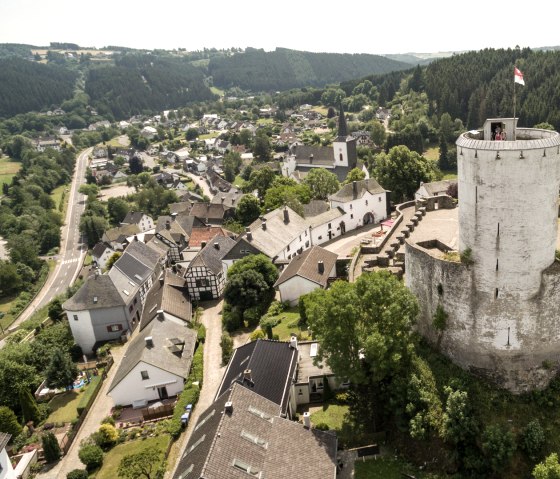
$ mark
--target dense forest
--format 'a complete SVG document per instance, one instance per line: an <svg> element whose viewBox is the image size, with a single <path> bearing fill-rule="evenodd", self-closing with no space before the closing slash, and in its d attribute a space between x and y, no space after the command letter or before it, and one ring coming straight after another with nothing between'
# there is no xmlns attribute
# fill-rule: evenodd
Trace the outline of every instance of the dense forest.
<svg viewBox="0 0 560 479"><path fill-rule="evenodd" d="M208 70L213 79L215 85L221 88L228 88L237 86L245 90L256 91L270 91L309 86L323 86L330 83L348 80L370 74L379 74L402 69L410 68L410 65L385 58L377 55L354 54L314 53L278 48L272 52L266 52L261 49L254 49L248 48L245 52L222 58L212 58L209 63Z"/></svg>
<svg viewBox="0 0 560 479"><path fill-rule="evenodd" d="M0 59L0 117L12 116L17 114L35 110L41 110L59 105L65 100L72 97L77 74L65 68L54 65L46 65L28 61L15 57Z"/></svg>
<svg viewBox="0 0 560 479"><path fill-rule="evenodd" d="M205 85L202 71L178 58L157 57L150 55L129 54L118 58L115 66L91 68L86 80L86 92L90 97L92 104L102 113L112 113L115 118L127 118L134 114L144 111L155 111L182 106L191 102L208 100L214 97L209 88Z"/></svg>

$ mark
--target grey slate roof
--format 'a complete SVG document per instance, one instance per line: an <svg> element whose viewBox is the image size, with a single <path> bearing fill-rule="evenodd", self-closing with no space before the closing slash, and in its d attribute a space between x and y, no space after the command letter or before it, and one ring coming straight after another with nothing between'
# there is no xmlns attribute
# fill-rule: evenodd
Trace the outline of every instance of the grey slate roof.
<svg viewBox="0 0 560 479"><path fill-rule="evenodd" d="M128 237L132 236L140 232L139 227L135 224L129 224L110 229L104 232L102 239L102 241L111 242L117 241L122 242Z"/></svg>
<svg viewBox="0 0 560 479"><path fill-rule="evenodd" d="M129 372L141 361L186 379L189 373L196 344L197 335L195 331L185 326L163 319L157 319L152 322L131 341L111 384L109 392L126 377ZM184 344L181 356L171 351L175 345L172 339L177 339ZM152 336L152 347L146 345L146 338Z"/></svg>
<svg viewBox="0 0 560 479"><path fill-rule="evenodd" d="M222 204L228 208L235 208L240 199L246 194L237 189L234 188L229 191L225 193L218 192L211 200L211 204Z"/></svg>
<svg viewBox="0 0 560 479"><path fill-rule="evenodd" d="M216 396L216 399L226 392L234 382L239 382L253 391L280 406L282 414L286 413L288 405L289 391L297 364L298 350L290 347L291 343L258 339L258 340L247 344L236 349L229 363ZM251 382L244 381L242 372L246 369L251 370Z"/></svg>
<svg viewBox="0 0 560 479"><path fill-rule="evenodd" d="M127 214L124 219L121 223L124 224L138 224L141 220L145 213L143 212L138 212L132 211L128 213Z"/></svg>
<svg viewBox="0 0 560 479"><path fill-rule="evenodd" d="M180 459L174 479L206 478L211 479L245 479L249 477L260 477L268 479L304 478L309 479L331 479L335 477L336 436L313 430L307 430L299 423L280 418L278 405L252 391L236 384L202 413ZM251 475L234 465L237 460L251 468L256 474ZM231 402L233 408L228 412L224 411L226 402Z"/></svg>
<svg viewBox="0 0 560 479"><path fill-rule="evenodd" d="M318 215L312 217L308 219L309 225L313 227L316 227L335 220L341 217L345 214L341 207L336 207Z"/></svg>
<svg viewBox="0 0 560 479"><path fill-rule="evenodd" d="M109 249L108 245L100 241L94 247L92 251L92 256L95 258L100 258L104 253L106 249Z"/></svg>
<svg viewBox="0 0 560 479"><path fill-rule="evenodd" d="M210 203L194 203L189 214L191 216L199 218L203 220L210 221L210 220L219 221L223 220L226 215L226 212L229 208L222 204Z"/></svg>
<svg viewBox="0 0 560 479"><path fill-rule="evenodd" d="M317 146L309 145L296 145L292 148L291 152L295 157L297 164L308 164L324 166L332 166L334 162L334 152L332 147Z"/></svg>
<svg viewBox="0 0 560 479"><path fill-rule="evenodd" d="M157 315L159 309L186 322L191 320L192 316L192 306L189 298L187 294L186 280L178 276L169 270L164 270L159 279L155 281L147 295L140 323L140 330L144 329Z"/></svg>
<svg viewBox="0 0 560 479"><path fill-rule="evenodd" d="M198 254L191 262L188 269L196 267L205 266L215 274L219 273L223 270L222 259L229 250L234 246L235 242L232 238L220 235L216 235Z"/></svg>
<svg viewBox="0 0 560 479"><path fill-rule="evenodd" d="M442 193L446 193L449 187L453 184L457 184L457 180L442 180L440 181L425 183L422 185L430 196L434 196Z"/></svg>
<svg viewBox="0 0 560 479"><path fill-rule="evenodd" d="M117 307L126 305L109 275L95 275L87 278L85 282L75 294L62 305L65 310L76 311Z"/></svg>
<svg viewBox="0 0 560 479"><path fill-rule="evenodd" d="M303 205L304 215L305 218L310 218L316 216L325 212L329 210L330 206L326 201L320 200L315 200L315 199L306 204Z"/></svg>
<svg viewBox="0 0 560 479"><path fill-rule="evenodd" d="M283 271L279 278L274 285L276 287L281 284L294 277L299 276L315 283L323 287L326 287L330 273L336 263L337 255L319 246L313 246L293 258L289 264ZM319 272L318 261L323 261L324 268L322 273Z"/></svg>
<svg viewBox="0 0 560 479"><path fill-rule="evenodd" d="M386 192L384 188L380 186L378 182L373 178L361 180L347 184L336 193L330 196L329 199L340 202L348 202L363 197L366 191L372 194L380 194Z"/></svg>

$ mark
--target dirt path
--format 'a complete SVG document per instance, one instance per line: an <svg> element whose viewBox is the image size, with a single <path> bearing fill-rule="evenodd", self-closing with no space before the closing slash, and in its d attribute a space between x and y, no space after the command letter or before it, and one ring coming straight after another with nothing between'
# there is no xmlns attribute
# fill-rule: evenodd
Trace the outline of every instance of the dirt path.
<svg viewBox="0 0 560 479"><path fill-rule="evenodd" d="M206 326L206 337L204 347L204 369L203 384L199 400L194 410L186 432L182 436L172 447L168 460L170 468L165 477L169 478L173 477L180 453L184 450L193 429L196 424L201 413L205 411L213 402L216 393L219 387L225 368L221 364L221 352L220 341L222 332L221 319L221 313L223 302L212 301L205 304L205 308L200 321Z"/></svg>
<svg viewBox="0 0 560 479"><path fill-rule="evenodd" d="M110 351L114 359L114 363L105 380L92 407L88 413L84 422L67 455L62 458L53 468L46 472L36 475L37 479L50 479L65 478L67 473L75 469L82 469L85 467L78 458L78 453L81 441L86 438L98 429L103 418L109 415L110 411L113 406L113 401L107 394L108 389L124 355L126 346L114 348Z"/></svg>

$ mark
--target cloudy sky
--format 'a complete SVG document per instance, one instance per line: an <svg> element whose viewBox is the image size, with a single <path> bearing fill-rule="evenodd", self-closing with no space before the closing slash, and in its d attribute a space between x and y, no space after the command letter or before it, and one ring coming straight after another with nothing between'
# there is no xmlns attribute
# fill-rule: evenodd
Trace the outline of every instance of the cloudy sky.
<svg viewBox="0 0 560 479"><path fill-rule="evenodd" d="M358 53L392 53L476 50L489 47L536 47L558 45L557 22L560 5L556 0L542 0L535 4L513 0L506 2L469 2L424 0L331 2L311 0L287 0L277 1L255 0L220 0L208 1L186 0L98 0L91 2L75 0L0 0L0 43L23 43L46 46L51 42L73 42L81 46L100 47L112 45L151 49L155 48L195 50L205 48L252 47L270 50L280 47L319 52Z"/></svg>

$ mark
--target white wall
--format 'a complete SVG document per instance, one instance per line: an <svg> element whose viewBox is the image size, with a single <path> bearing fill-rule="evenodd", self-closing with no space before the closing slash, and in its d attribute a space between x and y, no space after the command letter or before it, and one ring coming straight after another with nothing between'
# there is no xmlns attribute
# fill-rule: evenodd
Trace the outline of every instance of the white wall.
<svg viewBox="0 0 560 479"><path fill-rule="evenodd" d="M346 202L331 200L331 208L340 207L345 211L345 216L340 219L344 220L347 232L363 226L363 219L366 213L372 213L374 217L374 222L377 223L387 218L386 193L372 194L366 191L362 198Z"/></svg>
<svg viewBox="0 0 560 479"><path fill-rule="evenodd" d="M10 460L7 453L5 447L0 453L0 464L1 468L0 473L0 479L15 479L15 474Z"/></svg>
<svg viewBox="0 0 560 479"><path fill-rule="evenodd" d="M122 381L113 388L108 394L113 400L116 405L128 405L138 400L142 400L151 401L160 399L157 386L165 386L170 397L178 395L183 390L184 384L184 379L171 373L158 368L154 366L143 362L139 362ZM141 371L148 371L149 379L143 380L141 375Z"/></svg>
<svg viewBox="0 0 560 479"><path fill-rule="evenodd" d="M81 347L84 354L91 354L92 348L96 341L89 311L66 311L69 323L75 342ZM76 315L78 319L75 319Z"/></svg>
<svg viewBox="0 0 560 479"><path fill-rule="evenodd" d="M334 158L334 165L337 166L345 166L345 167L349 165L348 154L348 150L346 142L333 142ZM342 154L342 162L340 158Z"/></svg>
<svg viewBox="0 0 560 479"><path fill-rule="evenodd" d="M320 287L320 285L300 276L295 276L279 285L278 288L281 298L281 302L289 301L292 306L297 304L299 297L308 293ZM330 271L329 277L334 277L336 266Z"/></svg>

